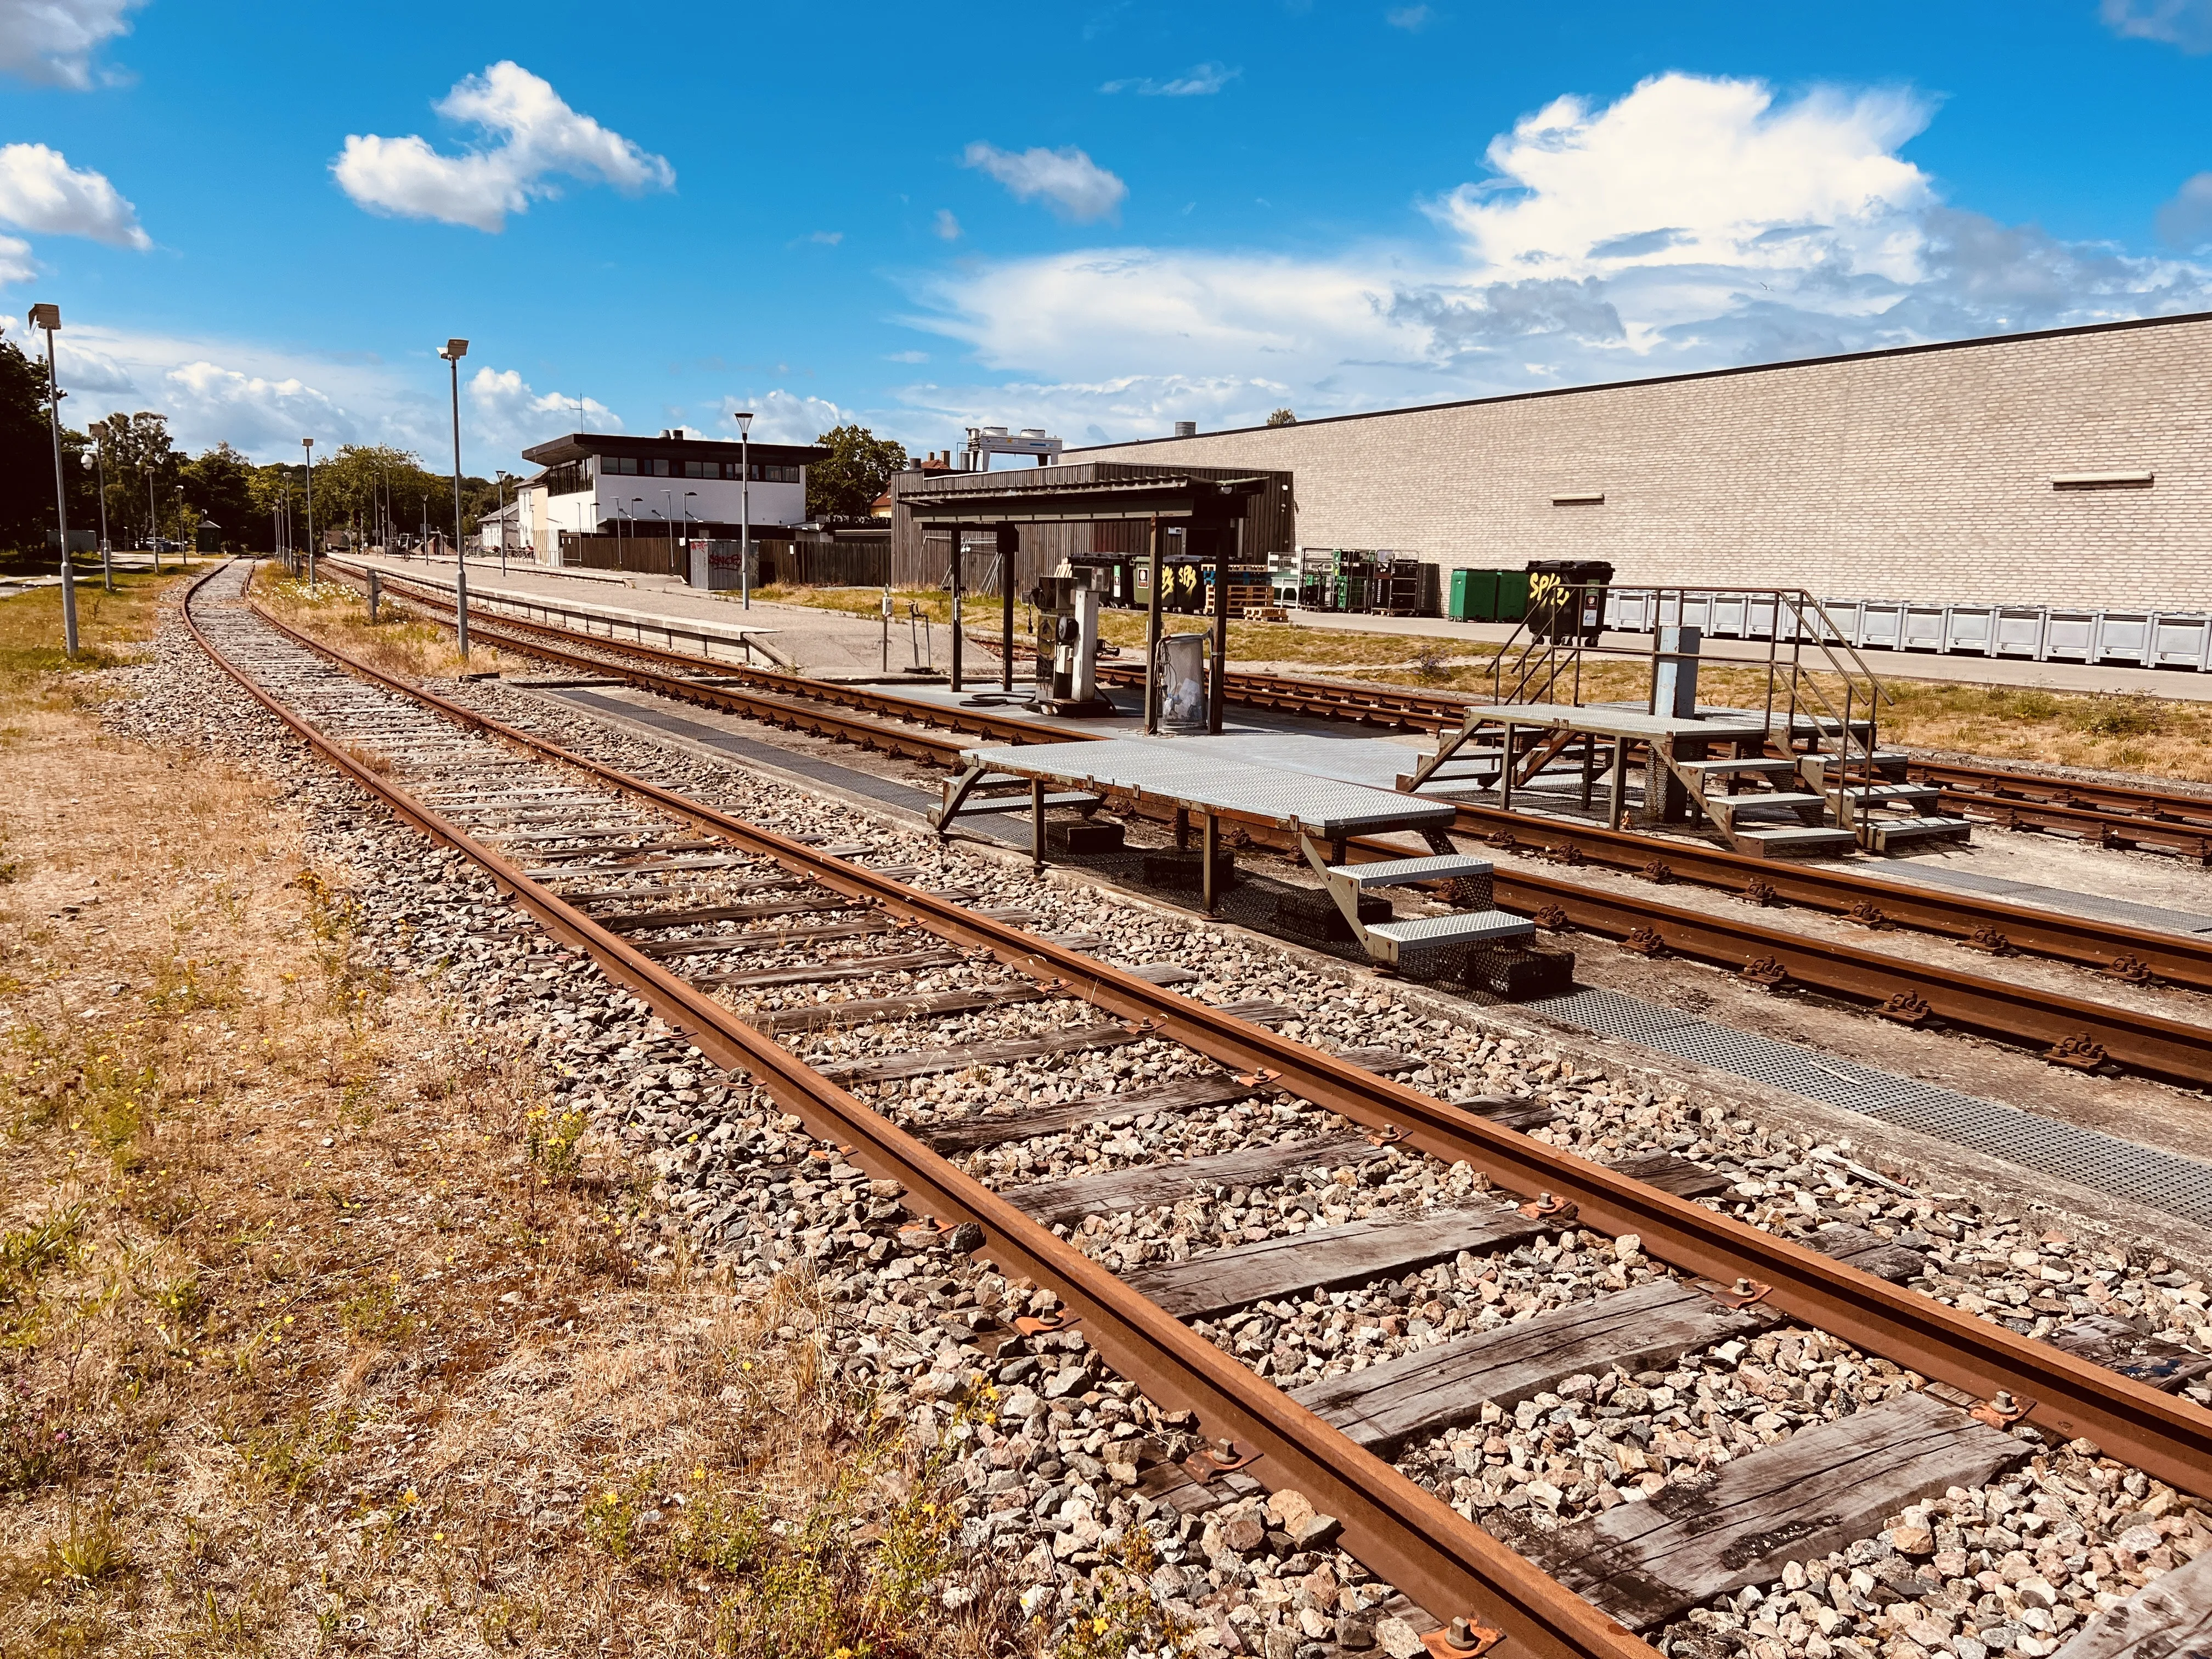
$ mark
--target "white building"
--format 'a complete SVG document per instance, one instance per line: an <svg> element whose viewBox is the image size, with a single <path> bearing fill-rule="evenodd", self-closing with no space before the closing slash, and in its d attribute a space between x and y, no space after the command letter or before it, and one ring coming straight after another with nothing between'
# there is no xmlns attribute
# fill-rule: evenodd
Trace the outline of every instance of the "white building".
<svg viewBox="0 0 2212 1659"><path fill-rule="evenodd" d="M805 468L830 453L823 447L711 441L671 431L652 438L579 432L526 449L522 456L544 470L521 484L518 495L520 537L546 562L558 562L562 533L590 536L669 536L683 540L736 540L739 534L742 492L750 491L744 515L756 537L805 521ZM749 487L740 461L750 461Z"/></svg>
<svg viewBox="0 0 2212 1659"><path fill-rule="evenodd" d="M522 514L520 497L495 511L483 514L479 520L477 538L480 552L496 555L503 550L512 556L527 556L531 545L526 522Z"/></svg>

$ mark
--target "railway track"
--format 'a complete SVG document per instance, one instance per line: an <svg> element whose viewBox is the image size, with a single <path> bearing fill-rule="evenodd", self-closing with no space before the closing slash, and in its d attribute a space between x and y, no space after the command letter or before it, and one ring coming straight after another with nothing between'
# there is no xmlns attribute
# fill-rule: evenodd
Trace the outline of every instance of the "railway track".
<svg viewBox="0 0 2212 1659"><path fill-rule="evenodd" d="M833 848L803 844L358 663L238 601L234 568L197 583L185 616L202 648L318 754L409 823L477 862L538 922L650 1006L716 1065L744 1073L854 1168L896 1184L915 1223L1054 1292L1064 1312L1006 1329L999 1356L1093 1354L1143 1389L1147 1416L1113 1481L1186 1523L1249 1493L1273 1493L1268 1518L1341 1547L1436 1620L1429 1650L1629 1658L1693 1606L1783 1576L1785 1565L1871 1538L1899 1510L1983 1484L2073 1436L2182 1492L2212 1496L2212 1413L2174 1395L2197 1358L2084 1327L2039 1343L1891 1282L1901 1249L1858 1229L1817 1233L1822 1249L1737 1220L1700 1201L1712 1172L1671 1157L1619 1168L1570 1156L1512 1127L1527 1102L1447 1101L1398 1080L1421 1056L1327 1050L1279 1033L1287 1006L1206 1005L1050 935ZM1696 1378L1771 1340L1770 1352L1881 1375L1863 1390L1826 1378L1792 1434L1750 1443L1709 1478L1680 1469L1569 1525L1480 1528L1431 1488L1436 1438L1512 1413L1572 1430L1596 1376L1608 1398L1654 1400ZM1474 1285L1508 1260L1559 1276L1587 1261L1594 1295L1285 1392L1225 1349L1219 1334L1376 1287L1400 1304ZM1182 1260L1118 1273L1078 1246L1091 1226L1225 1197L1226 1211L1312 1224L1256 1226ZM975 1156L1104 1116L1128 1120L1123 1152L1101 1171L1044 1182L979 1175ZM1148 1125L1245 1107L1265 1128L1232 1152L1176 1162ZM1109 1053L1132 1061L1106 1093L1045 1101L1072 1054ZM913 1084L963 1079L964 1112L917 1106ZM1401 1198L1337 1221L1328 1197L1371 1186ZM781 991L834 984L848 1000L770 1005ZM1831 1595L1879 1605L1838 1572Z"/></svg>
<svg viewBox="0 0 2212 1659"><path fill-rule="evenodd" d="M2212 1088L2212 1030L2182 1010L2168 1015L1816 937L1746 916L1725 915L1514 866L1498 871L1495 902L1556 931L1587 931L1650 956L1676 954L1722 967L1771 991L1799 988L1848 1001L1907 1027L1947 1025L2035 1050L2052 1064L2085 1071L2116 1066L2191 1088ZM2089 969L2122 982L2212 990L2212 941L1856 874L1752 858L1699 844L1462 803L1456 830L1571 868L1591 864L1640 875L1660 889L1676 882L1729 892L1764 908L1802 906L1868 927L1925 932L1996 956L2029 955ZM477 611L472 603L472 637L586 674L617 677L656 695L950 769L971 735L1000 742L1064 742L1083 735L989 708L953 708L874 688L827 684L792 674L745 668ZM1296 855L1273 825L1254 820L1237 825L1255 843ZM451 599L410 589L408 599L450 614ZM1403 855L1380 844L1352 849L1355 858Z"/></svg>
<svg viewBox="0 0 2212 1659"><path fill-rule="evenodd" d="M2212 796L2063 778L2014 769L1913 758L1906 765L1908 780L1940 787L1942 809L2008 829L2045 830L2110 847L2171 853L2212 866ZM1468 708L1485 699L1349 683L1340 684L1277 674L1232 672L1226 678L1226 696L1237 704L1379 726L1437 732L1458 727ZM1126 687L1142 685L1142 668L1102 664L1098 676L1103 683Z"/></svg>

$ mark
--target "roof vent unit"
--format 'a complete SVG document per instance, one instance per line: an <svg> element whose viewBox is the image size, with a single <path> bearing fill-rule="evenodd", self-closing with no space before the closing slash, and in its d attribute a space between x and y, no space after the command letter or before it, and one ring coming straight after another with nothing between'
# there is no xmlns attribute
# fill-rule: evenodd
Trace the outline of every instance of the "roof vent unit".
<svg viewBox="0 0 2212 1659"><path fill-rule="evenodd" d="M1197 422L1194 421L1178 421L1174 423L1173 435L1177 438L1191 438L1196 436L1198 430Z"/></svg>

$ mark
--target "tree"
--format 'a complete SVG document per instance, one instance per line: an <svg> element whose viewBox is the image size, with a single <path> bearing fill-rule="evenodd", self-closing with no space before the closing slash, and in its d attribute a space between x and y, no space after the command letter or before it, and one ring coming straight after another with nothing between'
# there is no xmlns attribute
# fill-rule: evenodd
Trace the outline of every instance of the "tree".
<svg viewBox="0 0 2212 1659"><path fill-rule="evenodd" d="M107 420L106 462L112 537L118 546L144 545L157 524L170 526L174 515L174 492L180 459L173 448L164 415L143 410L135 414L110 416Z"/></svg>
<svg viewBox="0 0 2212 1659"><path fill-rule="evenodd" d="M179 467L180 479L191 519L190 533L196 543L198 524L212 520L219 543L230 548L258 546L265 538L265 525L256 510L253 489L255 470L245 455L222 441Z"/></svg>
<svg viewBox="0 0 2212 1659"><path fill-rule="evenodd" d="M54 528L53 451L46 402L47 375L45 362L10 343L0 342L0 547L44 556L51 551ZM83 434L63 427L61 438L71 529L97 531L97 500L94 481L79 459L88 441Z"/></svg>
<svg viewBox="0 0 2212 1659"><path fill-rule="evenodd" d="M1297 417L1289 407L1280 407L1269 413L1264 424L1269 428L1285 427L1297 423Z"/></svg>
<svg viewBox="0 0 2212 1659"><path fill-rule="evenodd" d="M906 468L908 458L902 446L894 441L878 440L865 427L847 423L820 435L816 441L830 448L830 456L808 466L806 511L811 519L824 520L869 518L874 500L884 492L891 477Z"/></svg>

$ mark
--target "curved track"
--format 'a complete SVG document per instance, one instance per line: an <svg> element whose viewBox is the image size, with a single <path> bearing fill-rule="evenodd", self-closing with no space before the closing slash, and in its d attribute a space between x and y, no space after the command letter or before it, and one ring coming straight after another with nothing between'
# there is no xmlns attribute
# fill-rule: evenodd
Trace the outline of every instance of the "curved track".
<svg viewBox="0 0 2212 1659"><path fill-rule="evenodd" d="M2029 1421L2060 1437L2080 1436L2183 1490L2212 1495L2212 1413L1609 1169L1560 1152L1337 1055L1166 989L1075 949L628 775L375 670L238 605L210 613L200 600L222 568L194 585L185 620L202 647L314 751L408 822L475 860L548 929L641 997L718 1065L742 1072L869 1174L901 1183L908 1207L944 1224L974 1224L981 1254L1059 1292L1102 1356L1164 1409L1194 1411L1216 1443L1243 1443L1213 1468L1244 1462L1264 1486L1296 1488L1343 1522L1343 1543L1359 1560L1441 1619L1463 1614L1509 1637L1519 1652L1624 1659L1652 1652L1629 1631L1260 1376L895 1121L885 1103L863 1100L664 964L635 934L674 922L595 914L560 890L576 876L624 882L618 892L645 899L657 886L630 886L642 855L678 824L713 842L720 861L799 881L863 918L994 961L1040 996L1077 1000L1152 1042L1181 1045L1246 1089L1287 1095L1303 1123L1360 1126L1399 1155L1467 1164L1527 1203L1522 1213L1546 1224L1637 1236L1646 1253L1729 1304L1747 1297L1984 1401L2006 1394ZM500 846L488 818L467 823L430 799L483 799L483 779L513 795L518 753L544 770L530 786L536 815L576 823L523 836L536 849L568 835L574 860L552 872L527 870ZM761 935L716 934L731 949Z"/></svg>

